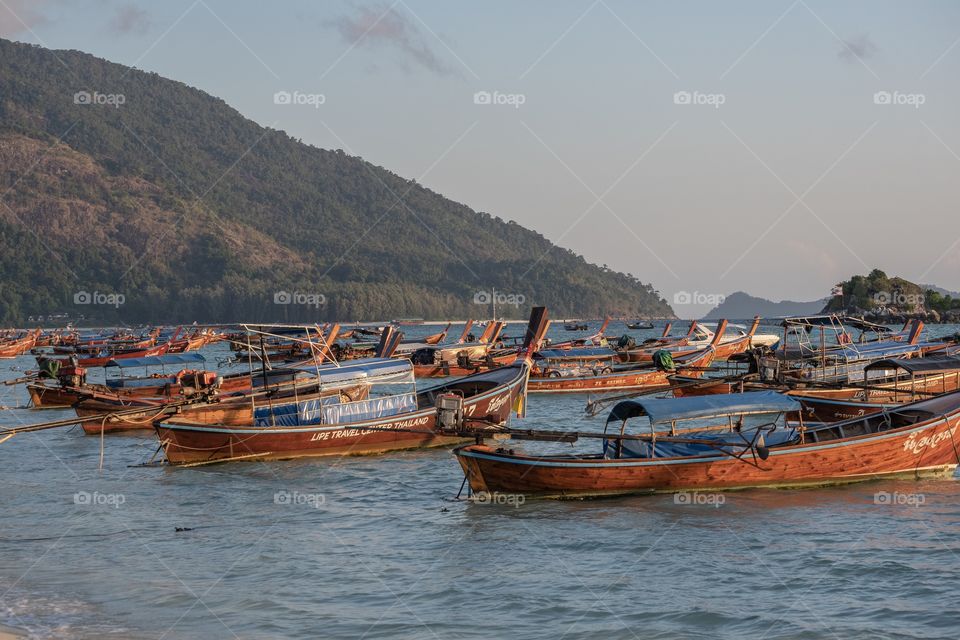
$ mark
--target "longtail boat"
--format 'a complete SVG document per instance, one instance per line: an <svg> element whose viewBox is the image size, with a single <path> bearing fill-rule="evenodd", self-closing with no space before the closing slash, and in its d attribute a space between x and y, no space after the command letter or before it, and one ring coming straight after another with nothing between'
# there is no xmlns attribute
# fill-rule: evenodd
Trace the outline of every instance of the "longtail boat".
<svg viewBox="0 0 960 640"><path fill-rule="evenodd" d="M106 376L104 384L92 384L87 382L86 368L63 363L59 360L38 358L41 375L34 381L26 385L33 407L42 409L69 407L89 397L90 392L117 397L118 401L138 397L163 397L180 396L217 384L220 391L229 392L251 389L251 380L249 374L235 374L220 376L214 372L189 368L203 365L206 359L199 353L179 353L137 358L111 359L102 366ZM144 369L142 376L131 376L127 374L130 369ZM115 370L120 374L112 378L107 374Z"/></svg>
<svg viewBox="0 0 960 640"><path fill-rule="evenodd" d="M233 425L249 424L258 418L255 401L265 403L275 413L295 412L297 406L309 403L347 403L366 399L369 386L367 372L363 371L355 379L345 378L346 372L338 371L339 378L332 383L323 376L320 383L315 379L298 381L297 386L277 385L245 392L221 394L219 389L213 388L192 396L149 398L111 395L98 392L87 392L87 396L74 406L82 429L87 435L146 429L153 429L153 421L174 414L179 418L200 422ZM141 406L142 412L130 411ZM392 360L383 364L396 365Z"/></svg>
<svg viewBox="0 0 960 640"><path fill-rule="evenodd" d="M796 316L784 318L781 324L783 332L780 344L776 351L777 356L786 360L800 360L818 356L823 352L840 348L849 344L862 344L900 342L908 339L914 322L908 321L900 331L895 331L887 326L869 322L859 318L835 314L824 314L812 316Z"/></svg>
<svg viewBox="0 0 960 640"><path fill-rule="evenodd" d="M101 367L112 360L131 358L139 358L163 355L168 351L169 343L167 343L143 349L126 350L104 349L89 357L78 357L76 363L79 366L88 368L95 367Z"/></svg>
<svg viewBox="0 0 960 640"><path fill-rule="evenodd" d="M244 459L283 459L312 456L375 454L395 450L446 445L463 439L446 434L438 428L451 419L467 420L484 424L501 425L507 422L512 409L522 409L532 353L546 331L546 308L538 307L533 310L527 332L526 349L511 365L473 375L428 389L375 397L355 402L295 403L293 409L278 413L267 407L257 408L256 421L243 425L210 424L182 419L162 419L153 424L168 462L172 464L191 464Z"/></svg>
<svg viewBox="0 0 960 640"><path fill-rule="evenodd" d="M221 375L216 372L183 367L203 363L206 359L197 352L112 360L104 364L105 384L90 384L86 382L87 369L54 359L37 358L40 369L38 379L27 385L35 408L72 406L81 418L122 412L124 420L105 420L95 424L87 419L81 423L86 432L99 432L153 427L148 418L165 412L158 407L176 406L179 413L186 413L186 405L214 404L217 408L203 411L212 420L243 420L247 414L238 402L247 402L252 396L280 402L287 396L307 400L314 394L323 395L324 391L348 388L353 367L341 367L332 379L328 376L321 378L321 362L329 353L320 333L320 344L312 343L315 359L285 368L274 367L267 361L259 371ZM161 373L140 376L123 374L128 370L142 368L148 374L151 369L161 368ZM384 376L383 366L358 374L364 381L375 375ZM117 369L120 376L110 377L105 373ZM132 407L145 407L143 414L133 412ZM349 392L351 399L360 399L360 394ZM393 361L383 359L388 369Z"/></svg>
<svg viewBox="0 0 960 640"><path fill-rule="evenodd" d="M611 316L606 316L599 329L591 335L579 337L564 341L555 343L551 342L548 346L552 349L565 349L585 347L592 345L595 346L606 346L606 339L605 332L611 320Z"/></svg>
<svg viewBox="0 0 960 640"><path fill-rule="evenodd" d="M436 364L414 364L414 371L417 378L435 378L464 376L508 365L517 358L517 349L504 349L494 351L488 351L486 355L481 358L470 357L469 355L462 356L453 361L443 360Z"/></svg>
<svg viewBox="0 0 960 640"><path fill-rule="evenodd" d="M759 487L798 487L850 483L885 477L913 478L950 476L960 462L957 428L960 424L960 393L951 393L864 417L832 423L804 423L798 400L775 392L750 393L688 398L644 399L621 402L612 409L603 434L529 431L497 434L501 441L506 437L571 441L587 436L600 437L604 445L599 453L537 456L483 444L465 445L454 450L472 491L552 497L587 497L636 493L710 491ZM650 429L636 434L626 432L628 419L647 416Z"/></svg>
<svg viewBox="0 0 960 640"><path fill-rule="evenodd" d="M890 359L873 362L865 367L865 382L861 385L833 389L825 388L795 389L787 393L800 400L816 420L828 422L863 416L888 410L894 407L921 399L953 392L960 390L960 358L953 356L935 356L923 358Z"/></svg>
<svg viewBox="0 0 960 640"><path fill-rule="evenodd" d="M677 347L686 345L695 335L699 323L695 320L691 322L687 334L680 336L674 336L670 334L673 324L668 322L665 326L661 336L657 338L646 339L639 347L641 349L653 349L663 347Z"/></svg>
<svg viewBox="0 0 960 640"><path fill-rule="evenodd" d="M418 350L443 344L453 323L448 323L443 331L420 339L404 340L398 345L397 352L401 355L409 356ZM358 340L353 342L340 345L336 352L338 359L347 359L361 357L367 357L375 344L368 340ZM362 335L381 337L386 330L396 331L396 327L392 324L375 330L366 330L358 327L353 331ZM468 320L463 328L461 337L457 340L457 344L463 344L468 341L476 342L476 340L467 340L474 321ZM340 338L346 338L342 334Z"/></svg>
<svg viewBox="0 0 960 640"><path fill-rule="evenodd" d="M624 362L637 361L642 361L646 359L646 354L651 354L656 351L664 348L673 349L686 346L694 336L699 323L695 320L690 323L687 334L679 336L671 335L672 323L667 323L660 337L647 339L638 345L632 336L626 335L622 336L613 343L619 354L619 359ZM631 356L632 352L636 354L635 358Z"/></svg>
<svg viewBox="0 0 960 640"><path fill-rule="evenodd" d="M785 323L785 339L783 347L775 352L773 358L763 359L762 368L776 370L775 377L786 382L801 381L844 383L864 381L866 367L876 361L893 358L916 358L943 351L950 345L945 341L930 342L920 341L924 325L920 320L910 324L909 331L903 340L873 340L864 342L854 341L845 333L838 333L839 343L831 344L826 341L824 326L819 326L819 345L803 342L801 333L786 330L795 325L788 319ZM791 336L798 336L798 345L793 349L786 341ZM799 353L803 357L792 357Z"/></svg>
<svg viewBox="0 0 960 640"><path fill-rule="evenodd" d="M693 345L707 343L712 341L715 330L714 325L709 323L698 322L695 328L694 333L687 344ZM749 347L754 348L764 346L772 348L780 342L781 337L776 334L758 334L755 330L751 337ZM743 325L729 323L721 343L732 341L747 334L751 328Z"/></svg>
<svg viewBox="0 0 960 640"><path fill-rule="evenodd" d="M456 343L432 345L412 345L408 343L401 344L397 354L408 357L414 365L414 372L417 377L443 377L468 375L484 370L499 367L514 361L517 354L517 349L496 349L497 341L506 324L497 320L488 324L483 334L474 342L464 342L466 331Z"/></svg>
<svg viewBox="0 0 960 640"><path fill-rule="evenodd" d="M0 340L0 359L9 359L17 357L26 353L35 346L41 332L40 328L29 332L25 335L4 340Z"/></svg>
<svg viewBox="0 0 960 640"><path fill-rule="evenodd" d="M528 392L533 393L571 393L598 392L603 393L651 389L665 389L670 387L668 376L679 371L693 377L700 377L714 360L717 347L727 323L723 320L712 344L695 352L690 352L673 361L675 368L650 365L621 368L616 365L604 365L600 368L579 366L575 367L563 366L551 367L551 352L542 351L537 354L540 358L528 384Z"/></svg>
<svg viewBox="0 0 960 640"><path fill-rule="evenodd" d="M423 338L423 342L429 345L435 345L441 343L446 337L447 333L452 325L452 323L448 323L443 331L436 334L429 335Z"/></svg>
<svg viewBox="0 0 960 640"><path fill-rule="evenodd" d="M314 358L321 362L332 356L337 356L343 348L336 342L342 325L335 323L330 325L307 327L283 327L286 335L274 333L280 329L262 327L250 329L259 336L258 342L252 343L248 333L245 343L241 341L233 341L238 346L236 357L241 360L261 360L269 365L270 361L289 363L301 362Z"/></svg>
<svg viewBox="0 0 960 640"><path fill-rule="evenodd" d="M81 398L74 406L84 432L90 434L153 428L152 421L175 411L178 418L204 423L238 425L254 423L264 411L285 415L297 412L297 406L314 407L332 402L347 403L367 400L371 385L394 383L407 377L410 367L408 362L381 357L352 361L346 364L320 362L328 352L318 346L313 360L282 368L268 368L269 363L259 370L222 377L210 372L189 371L189 385L181 388L179 395L167 394L150 397L125 395L88 386L74 390ZM391 336L385 333L378 350L383 349ZM184 358L192 354L184 354L170 357ZM142 413L134 410L142 406Z"/></svg>
<svg viewBox="0 0 960 640"><path fill-rule="evenodd" d="M218 335L214 332L208 329L197 329L190 335L180 339L171 338L168 353L183 353L198 350L207 345L221 340L222 336Z"/></svg>
<svg viewBox="0 0 960 640"><path fill-rule="evenodd" d="M662 350L668 350L674 359L701 350L704 345L691 343L690 337L694 334L697 325L694 321L687 336L675 343L663 343L659 341L653 346L644 345L637 349L631 349L621 353L621 358L627 362L651 362L655 353ZM715 359L724 360L750 349L752 338L760 322L760 317L756 315L748 332L732 339L724 340L727 323L724 323L723 330L719 327L711 340L715 343ZM719 336L719 343L713 339Z"/></svg>

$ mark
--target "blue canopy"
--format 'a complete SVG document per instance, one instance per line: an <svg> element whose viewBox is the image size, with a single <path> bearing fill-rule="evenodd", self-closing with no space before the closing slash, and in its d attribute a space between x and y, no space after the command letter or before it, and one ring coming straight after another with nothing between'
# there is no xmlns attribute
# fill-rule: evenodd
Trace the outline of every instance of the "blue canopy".
<svg viewBox="0 0 960 640"><path fill-rule="evenodd" d="M112 359L103 366L124 368L158 366L176 365L195 364L205 362L205 357L199 353L193 352L170 354L132 358L126 358Z"/></svg>
<svg viewBox="0 0 960 640"><path fill-rule="evenodd" d="M801 404L793 398L774 391L753 392L672 398L646 398L621 402L615 405L608 418L607 423L625 420L636 416L647 415L652 424L667 423L677 420L687 420L732 415L788 412L801 410Z"/></svg>

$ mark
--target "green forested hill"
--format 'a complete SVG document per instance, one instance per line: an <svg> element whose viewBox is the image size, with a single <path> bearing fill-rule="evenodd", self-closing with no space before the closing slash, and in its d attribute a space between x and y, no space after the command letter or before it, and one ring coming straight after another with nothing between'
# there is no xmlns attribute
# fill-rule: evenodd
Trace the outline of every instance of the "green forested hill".
<svg viewBox="0 0 960 640"><path fill-rule="evenodd" d="M865 316L869 319L881 321L891 317L898 319L919 317L928 322L960 322L960 299L955 298L951 292L931 285L916 284L899 277L891 277L881 270L875 269L865 276L856 275L839 285L843 294L833 296L825 307L823 312L839 312Z"/></svg>
<svg viewBox="0 0 960 640"><path fill-rule="evenodd" d="M221 100L183 84L74 51L55 51L0 39L0 195L0 308L0 324L11 324L35 314L64 310L108 320L153 321L301 320L406 317L486 316L490 309L473 303L478 292L496 290L522 297L523 305L498 307L505 315L523 316L531 304L547 304L556 315L672 316L672 310L651 287L630 276L593 265L535 232L461 205L358 157L302 144L280 131L266 129L245 118ZM77 292L121 293L125 297L123 306L75 306ZM323 296L321 305L275 303L277 291ZM77 104L76 93L123 95L123 104Z"/></svg>

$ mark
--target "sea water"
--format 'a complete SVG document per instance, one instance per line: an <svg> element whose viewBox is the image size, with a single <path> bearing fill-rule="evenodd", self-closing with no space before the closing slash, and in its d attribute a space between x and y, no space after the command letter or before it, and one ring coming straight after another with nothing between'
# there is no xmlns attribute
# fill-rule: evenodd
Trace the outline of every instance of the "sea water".
<svg viewBox="0 0 960 640"><path fill-rule="evenodd" d="M955 480L885 481L813 490L751 490L704 496L662 495L583 501L528 500L483 504L455 500L464 476L449 449L413 451L370 457L234 463L194 468L144 467L158 449L153 432L92 438L76 428L21 434L0 445L0 623L26 629L36 638L558 638L956 638L960 625L957 580L960 575L960 485ZM524 427L600 430L605 416L585 416L586 395L531 396ZM13 426L70 416L70 411L27 409L23 387L0 387L0 425ZM34 364L31 356L0 362L0 379L13 379ZM229 354L223 344L204 349L210 366ZM588 452L597 442L550 446ZM434 327L403 327L412 336L429 334ZM958 327L931 327L933 335L953 333ZM560 327L551 331L556 340L572 336ZM642 338L657 332L632 332Z"/></svg>

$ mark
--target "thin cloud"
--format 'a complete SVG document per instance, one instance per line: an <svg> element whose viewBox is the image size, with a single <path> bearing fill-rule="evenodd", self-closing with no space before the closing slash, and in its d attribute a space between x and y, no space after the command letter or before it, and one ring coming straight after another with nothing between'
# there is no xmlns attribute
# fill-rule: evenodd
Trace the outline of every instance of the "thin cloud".
<svg viewBox="0 0 960 640"><path fill-rule="evenodd" d="M353 14L340 16L332 20L323 22L324 26L336 29L346 44L352 47L381 48L400 52L404 58L401 63L410 62L439 75L455 74L455 70L441 61L427 43L423 33L413 21L390 6L381 4L355 8Z"/></svg>
<svg viewBox="0 0 960 640"><path fill-rule="evenodd" d="M45 0L5 0L0 6L0 36L7 37L16 35L47 22L47 19L38 9L45 4Z"/></svg>
<svg viewBox="0 0 960 640"><path fill-rule="evenodd" d="M149 14L142 9L131 4L127 4L118 8L109 26L112 31L119 34L130 34L128 33L145 34L151 25Z"/></svg>
<svg viewBox="0 0 960 640"><path fill-rule="evenodd" d="M880 49L874 44L868 35L862 35L852 39L843 41L840 49L838 53L838 57L844 60L852 62L859 60L865 60L873 57Z"/></svg>

